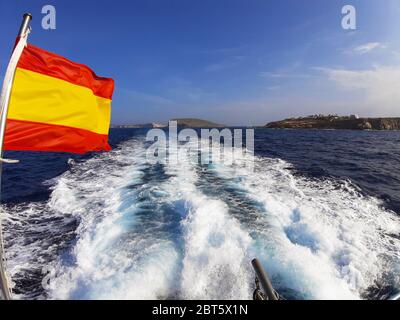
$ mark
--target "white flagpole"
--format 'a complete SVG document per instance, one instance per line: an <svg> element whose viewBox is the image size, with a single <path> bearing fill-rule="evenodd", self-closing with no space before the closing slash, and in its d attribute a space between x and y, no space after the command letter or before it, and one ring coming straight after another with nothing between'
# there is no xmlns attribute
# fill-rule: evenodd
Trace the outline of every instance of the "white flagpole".
<svg viewBox="0 0 400 320"><path fill-rule="evenodd" d="M31 14L24 14L23 19L18 36L19 36L19 40L14 50L7 68L0 97L0 189L1 187L1 180L2 162L13 162L15 161L3 159L3 147L7 116L11 92L17 65L24 48L25 48L29 31L29 24L32 18ZM1 224L2 212L0 212L0 300L11 300L11 290L8 283L8 278L6 272L6 261L5 257Z"/></svg>

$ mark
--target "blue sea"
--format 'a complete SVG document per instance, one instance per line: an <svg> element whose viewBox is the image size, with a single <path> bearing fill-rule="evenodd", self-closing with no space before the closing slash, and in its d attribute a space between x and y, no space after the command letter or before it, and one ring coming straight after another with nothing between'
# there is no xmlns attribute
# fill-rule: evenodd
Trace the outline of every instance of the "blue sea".
<svg viewBox="0 0 400 320"><path fill-rule="evenodd" d="M6 157L20 160L21 164L4 166L2 193L8 271L11 277L15 297L21 299L251 299L254 288L254 274L250 261L255 257L259 258L268 272L277 291L287 299L384 299L400 290L400 132L255 129L255 153L242 159L254 163L252 170L248 166L215 162L206 165L192 162L189 155L178 164L149 164L146 160L146 129L112 129L109 137L114 151L84 155L20 152L7 152Z"/></svg>

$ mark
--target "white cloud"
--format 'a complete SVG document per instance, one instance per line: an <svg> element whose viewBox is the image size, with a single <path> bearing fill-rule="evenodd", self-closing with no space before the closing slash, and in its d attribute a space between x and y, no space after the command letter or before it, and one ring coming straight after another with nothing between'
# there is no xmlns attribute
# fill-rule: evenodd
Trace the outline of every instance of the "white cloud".
<svg viewBox="0 0 400 320"><path fill-rule="evenodd" d="M358 46L353 49L352 52L353 52L360 55L368 53L376 49L380 48L384 49L385 47L386 46L378 42L370 42Z"/></svg>
<svg viewBox="0 0 400 320"><path fill-rule="evenodd" d="M206 72L214 72L223 70L227 69L232 68L238 65L244 58L243 56L231 56L223 61L218 63L208 65L205 69Z"/></svg>
<svg viewBox="0 0 400 320"><path fill-rule="evenodd" d="M227 69L234 66L234 64L225 62L220 62L222 63L217 63L206 66L205 71L208 72L213 72L220 71L226 69Z"/></svg>
<svg viewBox="0 0 400 320"><path fill-rule="evenodd" d="M329 79L337 84L342 88L348 91L359 92L364 101L358 101L363 104L368 108L373 111L374 114L399 115L400 107L400 91L399 87L400 81L400 66L378 66L367 70L353 70L339 69L321 68L319 69L327 75Z"/></svg>
<svg viewBox="0 0 400 320"><path fill-rule="evenodd" d="M164 89L166 96L174 101L181 103L191 103L206 102L215 97L215 93L206 91L205 90L192 84L192 82L185 79L179 76L169 77L165 82L165 89Z"/></svg>
<svg viewBox="0 0 400 320"><path fill-rule="evenodd" d="M290 78L310 78L310 74L292 73L288 72L284 71L285 72L260 72L260 77L267 78L281 79Z"/></svg>

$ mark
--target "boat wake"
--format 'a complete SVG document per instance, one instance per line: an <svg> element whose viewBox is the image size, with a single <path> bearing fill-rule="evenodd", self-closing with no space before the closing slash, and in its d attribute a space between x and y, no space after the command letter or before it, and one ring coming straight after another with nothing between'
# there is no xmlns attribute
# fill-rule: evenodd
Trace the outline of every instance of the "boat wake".
<svg viewBox="0 0 400 320"><path fill-rule="evenodd" d="M254 288L254 275L250 261L257 256L266 267L277 290L286 297L292 299L341 299L384 298L393 291L400 288L400 218L384 208L378 200L364 195L349 181L331 179L315 180L297 175L288 163L279 159L243 155L239 164L228 165L220 160L205 166L194 161L196 155L192 153L185 154L178 164L152 165L146 162L146 146L142 138L137 137L123 143L112 152L98 155L90 159L69 164L71 169L49 183L52 193L48 202L28 203L6 208L7 212L5 227L9 271L14 282L14 291L19 298L71 299L251 299ZM249 170L248 162L254 163L254 170Z"/></svg>

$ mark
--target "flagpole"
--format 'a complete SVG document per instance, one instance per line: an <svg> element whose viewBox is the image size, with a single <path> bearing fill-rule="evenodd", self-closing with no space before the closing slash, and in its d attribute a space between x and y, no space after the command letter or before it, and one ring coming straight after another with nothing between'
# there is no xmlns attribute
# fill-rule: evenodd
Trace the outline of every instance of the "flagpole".
<svg viewBox="0 0 400 320"><path fill-rule="evenodd" d="M2 163L5 162L11 162L10 161L3 159L3 147L7 116L13 81L14 79L16 69L19 59L26 44L29 31L29 24L32 18L31 14L25 13L23 18L18 35L18 42L14 49L5 75L0 98L0 172L0 192L1 190ZM11 300L11 291L8 282L8 278L6 272L6 262L4 250L1 222L2 216L0 211L0 300Z"/></svg>

